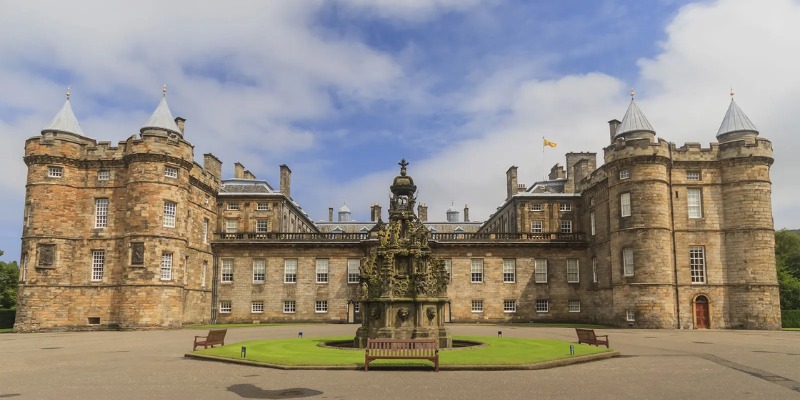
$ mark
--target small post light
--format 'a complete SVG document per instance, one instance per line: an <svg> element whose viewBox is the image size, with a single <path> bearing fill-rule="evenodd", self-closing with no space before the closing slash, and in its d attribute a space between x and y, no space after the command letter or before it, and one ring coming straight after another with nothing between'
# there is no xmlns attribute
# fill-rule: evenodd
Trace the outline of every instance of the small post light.
<svg viewBox="0 0 800 400"><path fill-rule="evenodd" d="M570 355L574 355L574 345L570 345Z"/></svg>
<svg viewBox="0 0 800 400"><path fill-rule="evenodd" d="M247 347L243 346L241 348L241 355L240 353L241 358L246 358Z"/></svg>
<svg viewBox="0 0 800 400"><path fill-rule="evenodd" d="M302 338L303 337L303 333L304 332L300 331L298 333L298 338Z"/></svg>
<svg viewBox="0 0 800 400"><path fill-rule="evenodd" d="M497 333L497 337L502 337L502 331L498 331Z"/></svg>

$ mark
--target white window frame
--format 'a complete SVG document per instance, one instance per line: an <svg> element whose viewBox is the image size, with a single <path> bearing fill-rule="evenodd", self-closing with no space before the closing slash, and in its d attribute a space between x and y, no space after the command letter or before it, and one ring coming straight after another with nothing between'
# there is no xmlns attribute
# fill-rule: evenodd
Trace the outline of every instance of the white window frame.
<svg viewBox="0 0 800 400"><path fill-rule="evenodd" d="M560 233L572 233L572 220L560 220L560 225L559 223L560 229Z"/></svg>
<svg viewBox="0 0 800 400"><path fill-rule="evenodd" d="M265 202L258 202L257 205L256 210L259 211L268 211L269 209L269 203Z"/></svg>
<svg viewBox="0 0 800 400"><path fill-rule="evenodd" d="M702 212L702 189L698 188L688 188L687 191L687 208L688 218L693 219L700 219L703 217Z"/></svg>
<svg viewBox="0 0 800 400"><path fill-rule="evenodd" d="M596 216L594 211L590 212L590 230L591 236L595 236L596 232Z"/></svg>
<svg viewBox="0 0 800 400"><path fill-rule="evenodd" d="M317 258L315 265L316 279L316 283L321 284L327 284L329 281L329 259L325 258Z"/></svg>
<svg viewBox="0 0 800 400"><path fill-rule="evenodd" d="M622 180L629 179L630 177L630 171L626 169L624 170L620 170L619 173L619 179Z"/></svg>
<svg viewBox="0 0 800 400"><path fill-rule="evenodd" d="M706 284L706 273L705 250L704 246L689 246L689 258L691 282L693 284Z"/></svg>
<svg viewBox="0 0 800 400"><path fill-rule="evenodd" d="M104 274L105 252L104 250L92 250L92 262L91 281L95 282L99 282L103 281ZM23 282L25 279L27 277L23 277ZM24 268L28 267L25 264Z"/></svg>
<svg viewBox="0 0 800 400"><path fill-rule="evenodd" d="M203 222L202 232L203 238L203 244L208 244L209 223L209 219L205 218Z"/></svg>
<svg viewBox="0 0 800 400"><path fill-rule="evenodd" d="M635 267L634 254L633 248L628 247L622 249L623 267L623 275L627 277L634 276L635 271Z"/></svg>
<svg viewBox="0 0 800 400"><path fill-rule="evenodd" d="M516 283L516 259L503 259L503 283Z"/></svg>
<svg viewBox="0 0 800 400"><path fill-rule="evenodd" d="M232 301L228 300L220 300L219 305L219 313L222 314L230 314L232 311Z"/></svg>
<svg viewBox="0 0 800 400"><path fill-rule="evenodd" d="M292 284L297 283L297 272L298 260L295 258L291 259L284 259L284 283L290 283Z"/></svg>
<svg viewBox="0 0 800 400"><path fill-rule="evenodd" d="M174 228L176 227L177 203L169 201L164 201L164 206L163 227Z"/></svg>
<svg viewBox="0 0 800 400"><path fill-rule="evenodd" d="M577 313L581 312L581 307L580 300L569 300L568 303L568 312L573 313Z"/></svg>
<svg viewBox="0 0 800 400"><path fill-rule="evenodd" d="M516 300L504 300L503 303L503 312L506 313L516 313L517 309L517 304Z"/></svg>
<svg viewBox="0 0 800 400"><path fill-rule="evenodd" d="M534 259L534 283L547 283L548 279L548 259Z"/></svg>
<svg viewBox="0 0 800 400"><path fill-rule="evenodd" d="M178 168L176 167L169 166L165 166L164 171L164 176L171 179L175 179L178 178Z"/></svg>
<svg viewBox="0 0 800 400"><path fill-rule="evenodd" d="M257 219L256 222L256 233L267 233L269 228L269 221L266 219Z"/></svg>
<svg viewBox="0 0 800 400"><path fill-rule="evenodd" d="M530 211L536 212L540 212L543 211L543 207L542 203L532 203L531 206Z"/></svg>
<svg viewBox="0 0 800 400"><path fill-rule="evenodd" d="M570 203L560 203L559 206L559 211L562 212L567 212L572 211L572 204Z"/></svg>
<svg viewBox="0 0 800 400"><path fill-rule="evenodd" d="M261 284L265 283L266 277L266 259L258 258L253 260L253 275L252 277L253 283Z"/></svg>
<svg viewBox="0 0 800 400"><path fill-rule="evenodd" d="M632 310L626 310L626 321L629 322L635 322L635 312Z"/></svg>
<svg viewBox="0 0 800 400"><path fill-rule="evenodd" d="M162 255L160 273L160 281L168 281L172 280L173 266L173 253L169 252L163 252Z"/></svg>
<svg viewBox="0 0 800 400"><path fill-rule="evenodd" d="M631 203L630 192L620 194L620 213L621 217L627 217L631 216Z"/></svg>
<svg viewBox="0 0 800 400"><path fill-rule="evenodd" d="M598 280L597 272L598 262L597 257L593 257L592 260L592 282L597 284Z"/></svg>
<svg viewBox="0 0 800 400"><path fill-rule="evenodd" d="M483 283L484 277L484 260L480 258L472 258L471 261L471 272L470 279L471 283Z"/></svg>
<svg viewBox="0 0 800 400"><path fill-rule="evenodd" d="M283 313L286 314L292 314L296 313L296 301L294 300L284 300L283 303Z"/></svg>
<svg viewBox="0 0 800 400"><path fill-rule="evenodd" d="M539 220L534 220L532 221L531 222L531 232L534 233L543 233L543 221Z"/></svg>
<svg viewBox="0 0 800 400"><path fill-rule="evenodd" d="M484 312L483 301L484 300L471 300L471 312L474 313L482 313Z"/></svg>
<svg viewBox="0 0 800 400"><path fill-rule="evenodd" d="M106 181L110 180L111 172L112 171L108 170L102 169L104 170L98 170L97 180L101 181Z"/></svg>
<svg viewBox="0 0 800 400"><path fill-rule="evenodd" d="M108 226L109 198L95 198L95 228L105 228Z"/></svg>
<svg viewBox="0 0 800 400"><path fill-rule="evenodd" d="M686 174L686 180L689 181L701 181L701 172L699 171L687 171Z"/></svg>
<svg viewBox="0 0 800 400"><path fill-rule="evenodd" d="M262 300L251 301L251 313L264 313L264 301Z"/></svg>
<svg viewBox="0 0 800 400"><path fill-rule="evenodd" d="M447 258L449 259L444 259L444 268L447 274L448 280L448 282L452 282L452 259Z"/></svg>
<svg viewBox="0 0 800 400"><path fill-rule="evenodd" d="M536 312L539 313L548 313L549 311L549 300L547 299L537 299L535 303Z"/></svg>
<svg viewBox="0 0 800 400"><path fill-rule="evenodd" d="M232 283L234 276L234 258L221 258L220 281L222 283Z"/></svg>
<svg viewBox="0 0 800 400"><path fill-rule="evenodd" d="M238 202L228 202L226 205L226 210L231 211L236 211L240 210L240 203Z"/></svg>
<svg viewBox="0 0 800 400"><path fill-rule="evenodd" d="M360 264L362 260L358 259L351 258L347 260L347 284L356 284L360 283Z"/></svg>
<svg viewBox="0 0 800 400"><path fill-rule="evenodd" d="M315 313L328 313L328 301L326 300L316 300L315 303Z"/></svg>
<svg viewBox="0 0 800 400"><path fill-rule="evenodd" d="M355 314L360 313L360 302L356 301L353 302L353 308Z"/></svg>
<svg viewBox="0 0 800 400"><path fill-rule="evenodd" d="M57 166L48 166L48 177L51 178L62 178L63 176L63 167Z"/></svg>
<svg viewBox="0 0 800 400"><path fill-rule="evenodd" d="M580 274L579 259L567 259L567 283L580 283Z"/></svg>
<svg viewBox="0 0 800 400"><path fill-rule="evenodd" d="M238 219L230 218L229 219L225 219L225 230L227 234L231 234L239 232L238 231Z"/></svg>
<svg viewBox="0 0 800 400"><path fill-rule="evenodd" d="M208 263L207 261L203 261L202 265L201 276L201 287L204 288L206 287L206 276Z"/></svg>

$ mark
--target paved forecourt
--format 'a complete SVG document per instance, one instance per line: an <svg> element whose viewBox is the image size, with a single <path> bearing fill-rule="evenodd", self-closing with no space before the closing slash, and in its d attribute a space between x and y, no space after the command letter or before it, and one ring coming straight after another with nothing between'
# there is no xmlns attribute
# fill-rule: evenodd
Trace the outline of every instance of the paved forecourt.
<svg viewBox="0 0 800 400"><path fill-rule="evenodd" d="M609 334L612 346L622 357L552 369L527 371L444 371L435 373L426 368L415 371L290 371L187 359L182 356L191 350L194 335L204 335L205 330L113 332L82 332L0 335L0 355L4 369L0 377L0 398L39 399L63 398L114 399L170 398L175 399L237 399L248 398L281 399L311 397L325 399L357 399L392 398L437 399L495 398L510 399L551 398L582 398L605 399L634 398L663 399L706 397L792 399L800 398L800 332L636 330L600 329L602 334ZM230 328L225 343L256 339L296 337L300 330L305 338L354 334L356 325L282 325L251 328ZM502 329L504 337L533 337L576 341L574 329L489 325L451 325L453 334L494 336Z"/></svg>

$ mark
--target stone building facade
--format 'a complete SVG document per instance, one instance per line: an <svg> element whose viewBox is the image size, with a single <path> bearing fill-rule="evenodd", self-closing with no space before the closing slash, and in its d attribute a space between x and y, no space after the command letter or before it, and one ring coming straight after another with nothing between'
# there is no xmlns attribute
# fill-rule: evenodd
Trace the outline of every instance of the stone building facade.
<svg viewBox="0 0 800 400"><path fill-rule="evenodd" d="M207 153L202 166L194 162L193 146L184 138L183 118L173 118L165 97L139 133L114 146L84 136L68 102L40 135L27 140L24 159L28 169L16 331L165 328L193 323L298 321L361 322L361 268L378 245L375 233L382 224L381 204L371 206L369 222L353 222L345 205L334 222L332 206L326 222L313 222L291 196L291 169L282 164L278 190L236 162L232 179L221 179L221 161ZM773 161L771 142L758 136L758 131L733 100L710 148L692 142L680 147L659 138L633 99L622 121L610 120L610 143L598 168L595 153L567 153L565 166L554 166L548 179L527 187L518 183L517 167L508 168L506 201L484 222L469 221L467 205L461 222L454 206L442 222L429 221L424 202L414 210L428 231L431 254L443 261L449 277L446 321L572 321L647 328L721 328L780 329L780 310L775 263L769 168Z"/></svg>

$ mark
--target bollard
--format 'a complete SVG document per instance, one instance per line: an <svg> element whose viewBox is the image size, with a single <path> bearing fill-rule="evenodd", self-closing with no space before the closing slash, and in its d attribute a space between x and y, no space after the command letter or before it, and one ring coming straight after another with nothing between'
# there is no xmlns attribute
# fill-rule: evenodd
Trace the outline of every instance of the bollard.
<svg viewBox="0 0 800 400"><path fill-rule="evenodd" d="M246 354L247 350L245 346L242 346L241 349L241 355L240 353L241 358L246 358Z"/></svg>
<svg viewBox="0 0 800 400"><path fill-rule="evenodd" d="M502 337L502 331L498 331L497 334L498 337Z"/></svg>
<svg viewBox="0 0 800 400"><path fill-rule="evenodd" d="M300 331L298 333L298 338L302 338L303 337L303 333L304 332Z"/></svg>
<svg viewBox="0 0 800 400"><path fill-rule="evenodd" d="M570 345L570 355L574 355L574 345Z"/></svg>

